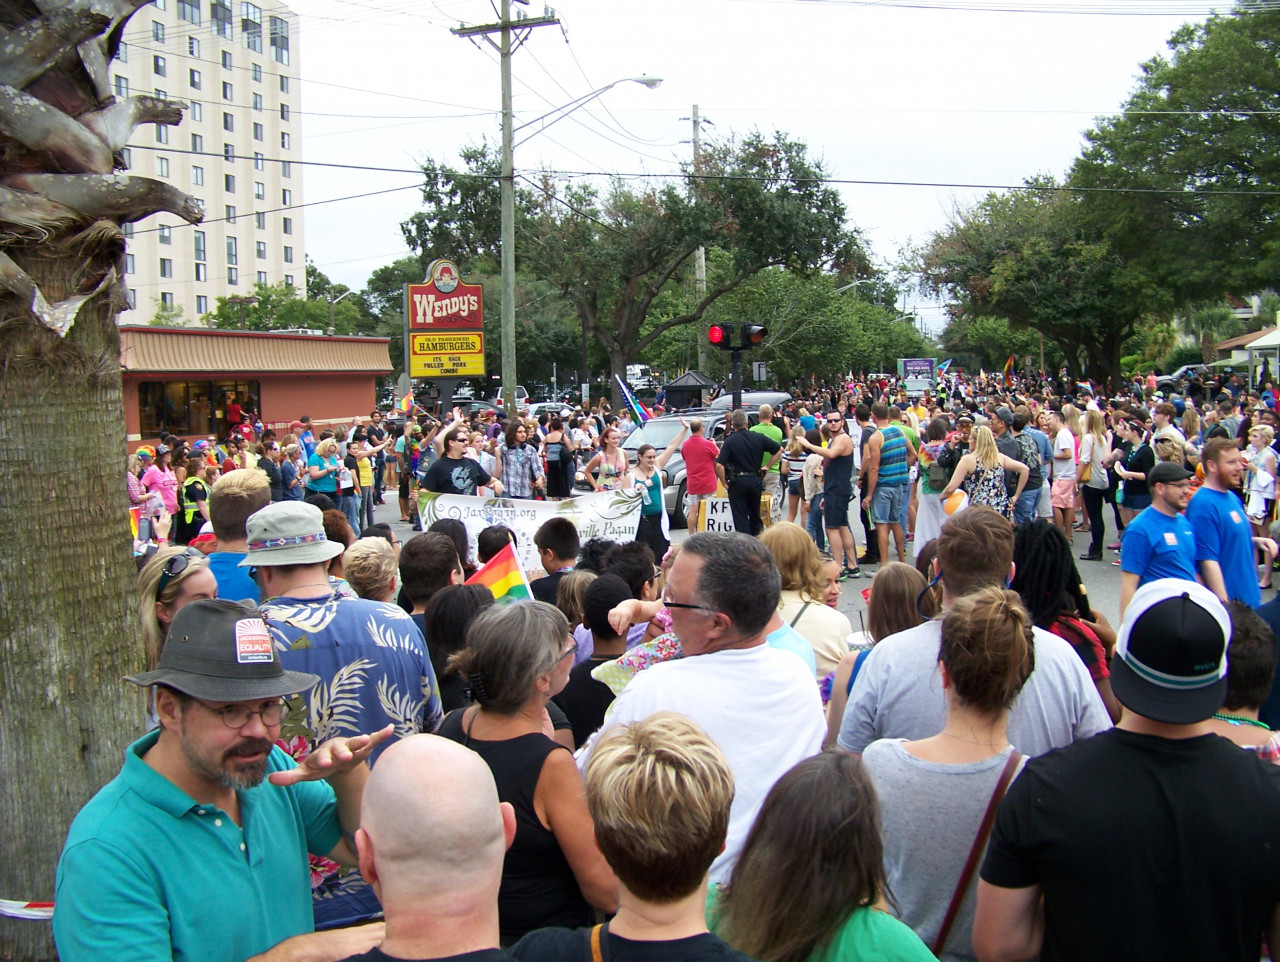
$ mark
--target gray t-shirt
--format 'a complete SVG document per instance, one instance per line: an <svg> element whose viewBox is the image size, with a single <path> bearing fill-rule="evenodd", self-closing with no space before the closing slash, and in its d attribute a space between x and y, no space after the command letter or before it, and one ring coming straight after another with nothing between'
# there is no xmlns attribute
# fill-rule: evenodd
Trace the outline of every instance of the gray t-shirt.
<svg viewBox="0 0 1280 962"><path fill-rule="evenodd" d="M874 782L880 802L886 876L898 905L900 918L931 948L939 931L984 813L1012 749L973 763L947 764L925 761L910 754L899 739L881 739L866 747L862 760ZM947 960L969 960L975 958L972 941L977 875L975 871L940 958Z"/></svg>
<svg viewBox="0 0 1280 962"><path fill-rule="evenodd" d="M947 708L938 667L941 621L934 620L881 640L866 657L850 695L837 741L841 748L859 754L878 738L924 739L943 730ZM1056 635L1034 628L1036 666L1014 704L1008 725L1010 743L1025 755L1036 756L1111 728L1111 721L1086 667L1069 643Z"/></svg>

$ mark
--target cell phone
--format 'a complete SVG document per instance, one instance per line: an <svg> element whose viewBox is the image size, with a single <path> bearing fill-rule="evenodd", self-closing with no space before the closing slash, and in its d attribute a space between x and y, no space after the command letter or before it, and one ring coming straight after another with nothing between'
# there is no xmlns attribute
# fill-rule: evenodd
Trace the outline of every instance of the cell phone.
<svg viewBox="0 0 1280 962"><path fill-rule="evenodd" d="M152 534L153 524L151 518L139 518L138 527L138 538L140 541L147 542L152 540Z"/></svg>
<svg viewBox="0 0 1280 962"><path fill-rule="evenodd" d="M1079 589L1078 613L1084 620L1093 621L1094 617L1089 604L1086 586L1081 582Z"/></svg>

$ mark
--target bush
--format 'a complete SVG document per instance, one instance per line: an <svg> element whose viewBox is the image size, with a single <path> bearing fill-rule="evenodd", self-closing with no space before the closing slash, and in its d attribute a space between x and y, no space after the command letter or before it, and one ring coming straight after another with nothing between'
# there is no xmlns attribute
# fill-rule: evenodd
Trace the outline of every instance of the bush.
<svg viewBox="0 0 1280 962"><path fill-rule="evenodd" d="M1171 373L1183 365L1203 363L1203 354L1199 344L1181 344L1176 347L1165 357L1160 366L1162 373Z"/></svg>

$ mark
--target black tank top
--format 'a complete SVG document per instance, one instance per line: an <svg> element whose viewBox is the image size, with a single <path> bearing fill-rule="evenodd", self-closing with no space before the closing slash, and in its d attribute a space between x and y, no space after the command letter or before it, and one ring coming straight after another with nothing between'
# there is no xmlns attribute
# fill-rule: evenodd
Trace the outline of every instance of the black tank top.
<svg viewBox="0 0 1280 962"><path fill-rule="evenodd" d="M573 928L591 924L593 914L553 833L539 821L533 799L544 762L553 751L568 751L541 733L532 733L501 741L488 741L471 738L463 722L464 710L448 714L435 734L454 740L478 753L492 771L500 801L512 804L517 822L516 838L506 854L499 896L500 935L505 943L540 927L557 926Z"/></svg>

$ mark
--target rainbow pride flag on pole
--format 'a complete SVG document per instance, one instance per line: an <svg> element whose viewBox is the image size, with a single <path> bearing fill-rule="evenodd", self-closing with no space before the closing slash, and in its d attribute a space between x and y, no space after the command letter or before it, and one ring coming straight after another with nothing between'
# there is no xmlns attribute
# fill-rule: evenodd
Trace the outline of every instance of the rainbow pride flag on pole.
<svg viewBox="0 0 1280 962"><path fill-rule="evenodd" d="M466 584L480 584L489 588L498 604L532 599L531 589L523 571L518 562L513 545L509 543L466 581Z"/></svg>
<svg viewBox="0 0 1280 962"><path fill-rule="evenodd" d="M1003 371L1003 379L1006 387L1012 387L1012 377L1014 370L1015 360L1015 356L1011 354L1004 366Z"/></svg>
<svg viewBox="0 0 1280 962"><path fill-rule="evenodd" d="M407 414L411 414L416 407L411 390L404 397L400 399L397 405L398 409Z"/></svg>
<svg viewBox="0 0 1280 962"><path fill-rule="evenodd" d="M653 417L652 413L640 403L620 376L615 374L615 378L620 388L623 399L627 404L637 424L643 424Z"/></svg>

